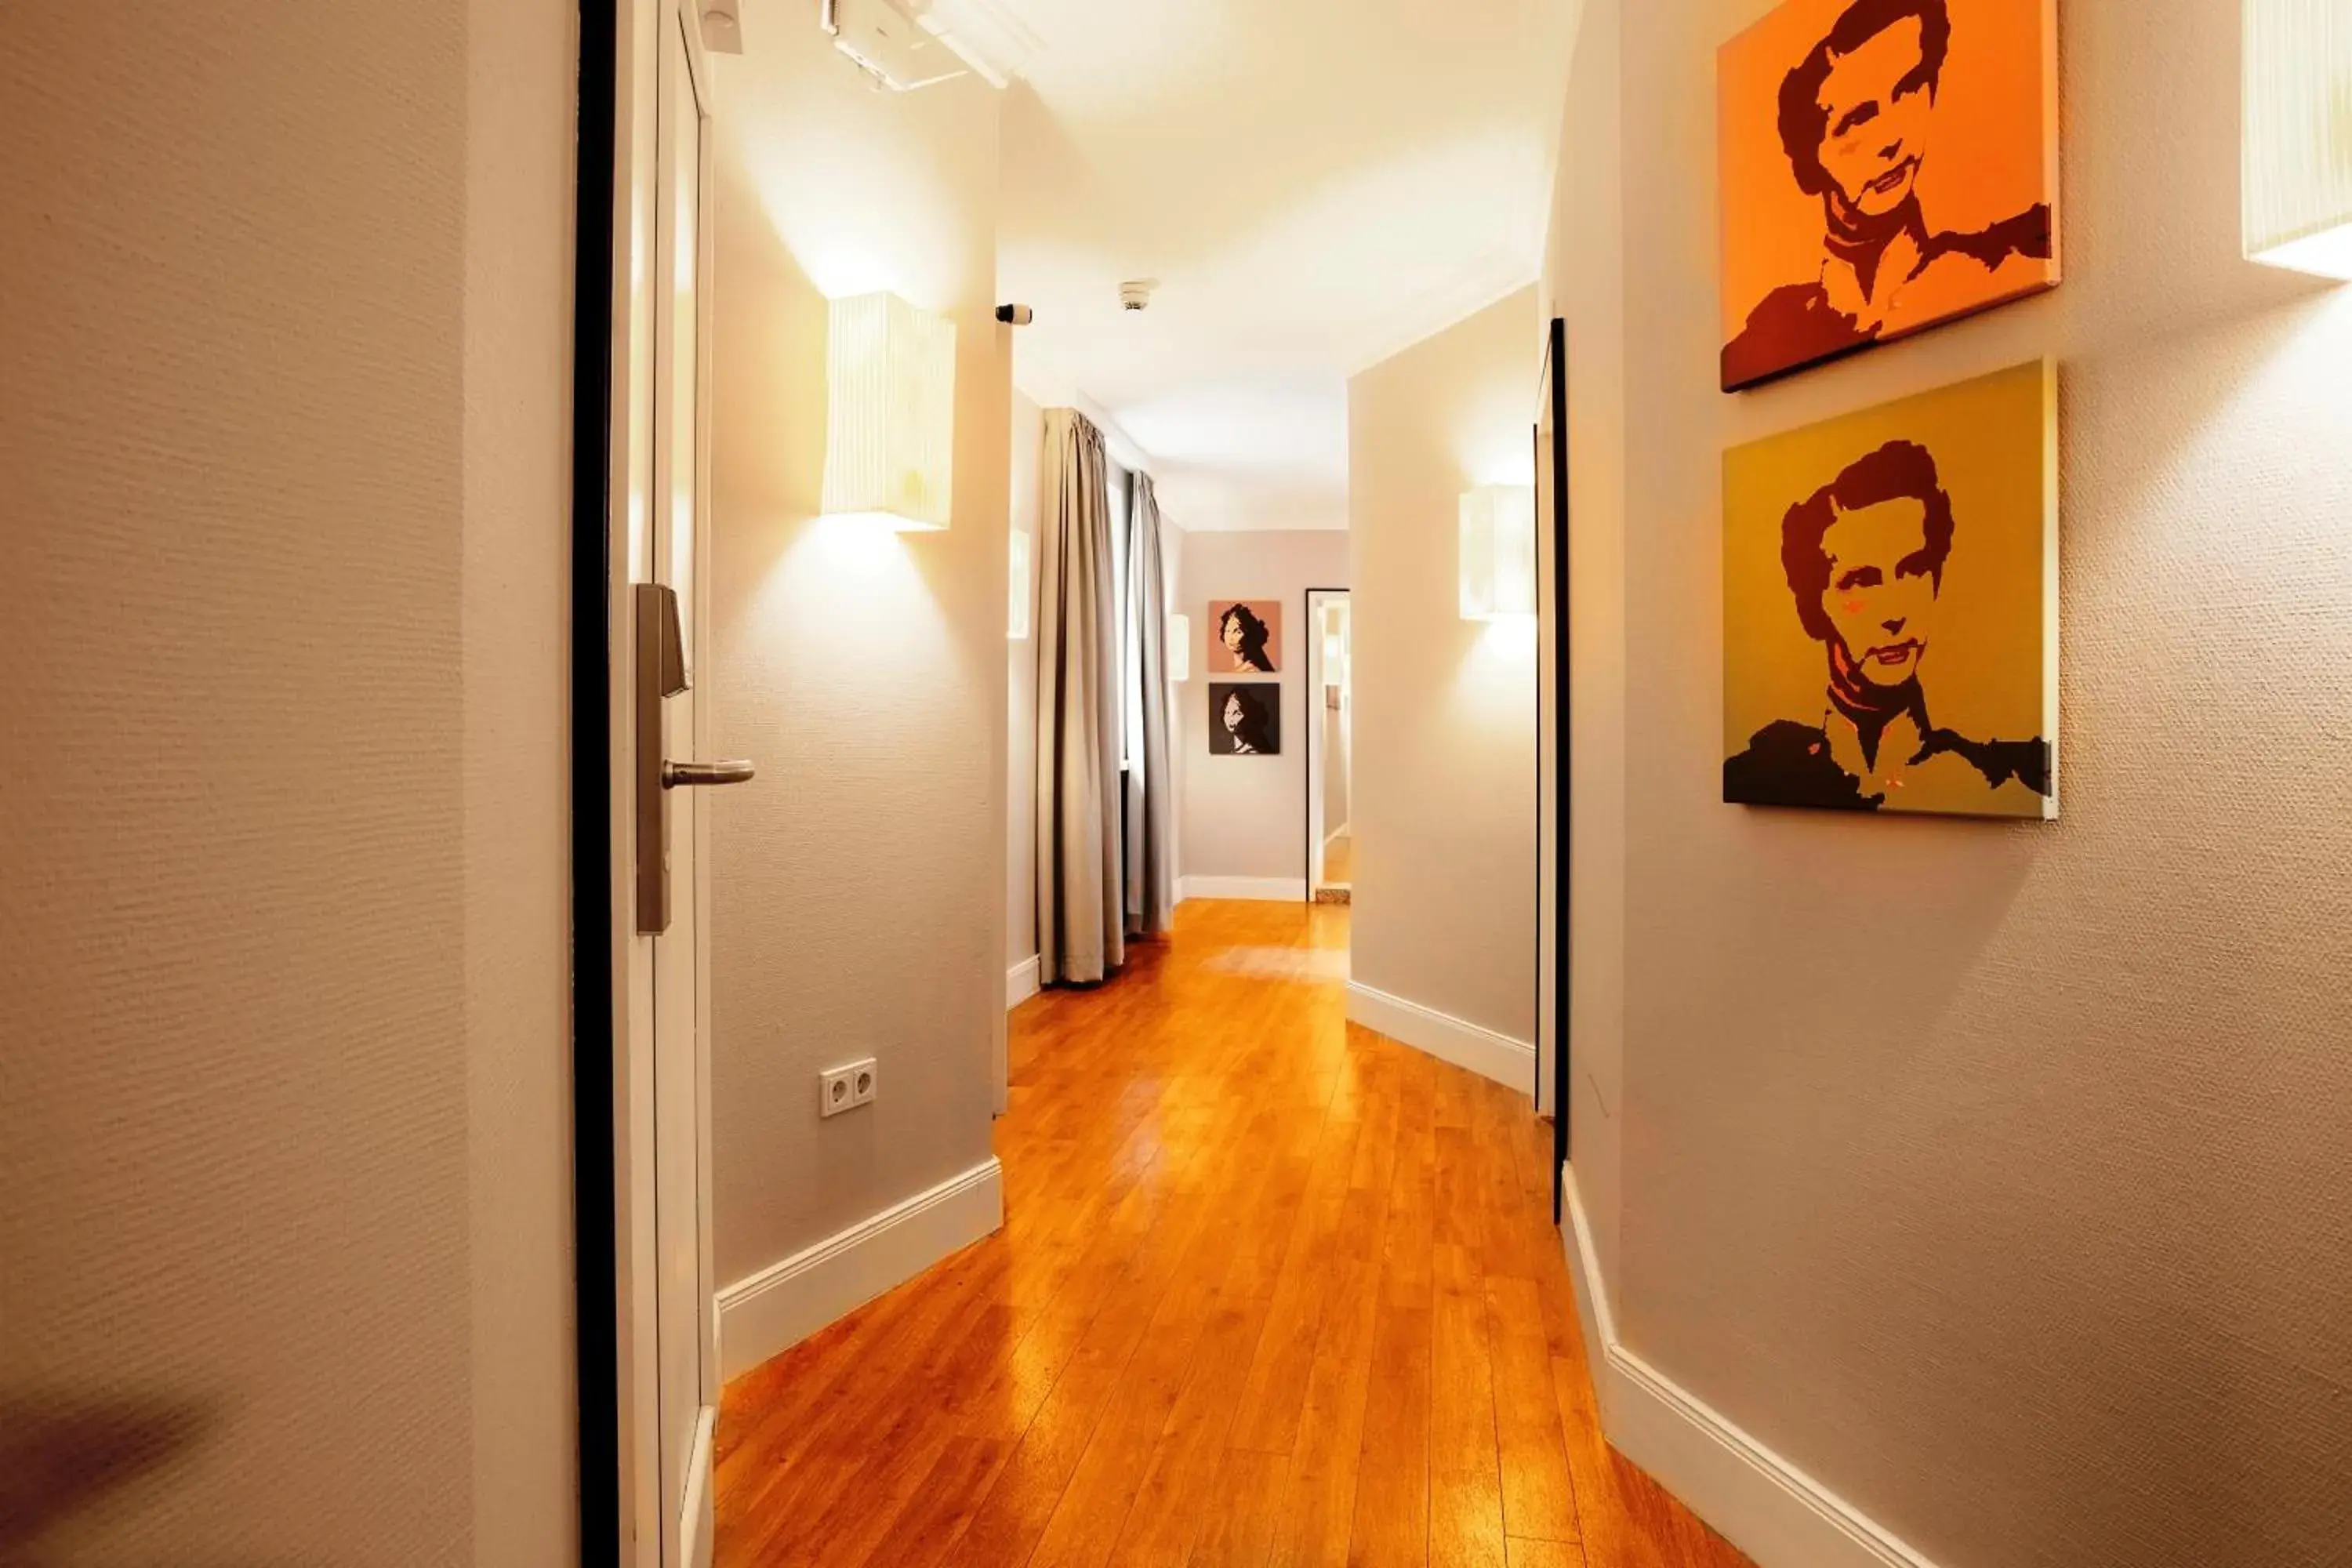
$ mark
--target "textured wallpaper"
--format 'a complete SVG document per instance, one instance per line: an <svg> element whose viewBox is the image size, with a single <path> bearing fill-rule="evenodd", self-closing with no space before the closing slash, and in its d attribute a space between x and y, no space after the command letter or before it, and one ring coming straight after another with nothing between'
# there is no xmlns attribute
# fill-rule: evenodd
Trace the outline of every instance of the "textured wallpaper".
<svg viewBox="0 0 2352 1568"><path fill-rule="evenodd" d="M761 782L715 797L712 975L715 1248L721 1288L990 1158L992 1034L1003 1027L1007 749L1005 543L1011 434L1008 330L993 322L998 97L976 79L884 100L813 27L719 61L721 98L738 108L719 132L714 393L713 746L759 762ZM942 533L881 535L818 520L825 437L825 294L882 288L954 317L959 330L953 525ZM877 1058L880 1091L872 1109L820 1121L815 1089L820 1069L868 1055ZM872 161L866 175L835 185L809 179L798 149L853 133Z"/></svg>
<svg viewBox="0 0 2352 1568"><path fill-rule="evenodd" d="M481 29L464 2L394 6L8 7L0 24L0 468L9 483L0 569L16 607L0 622L0 811L7 848L0 907L0 1558L47 1563L552 1563L572 1556L562 641L571 22L563 5L506 5ZM501 82L468 145L469 72ZM499 1517L477 1528L485 1483Z"/></svg>
<svg viewBox="0 0 2352 1568"><path fill-rule="evenodd" d="M1354 977L1365 984L1520 1041L1533 1041L1536 1003L1536 637L1533 620L1473 623L1460 617L1457 499L1477 485L1528 483L1541 349L1534 289L1521 289L1349 381L1350 497L1358 867L1354 900Z"/></svg>
<svg viewBox="0 0 2352 1568"><path fill-rule="evenodd" d="M2352 298L2238 259L2238 8L2179 0L2068 0L2063 8L2066 279L2055 294L1733 399L1715 392L1714 48L1765 8L1759 0L1675 0L1623 8L1622 207L1593 189L1570 207L1587 243L1622 247L1622 304L1624 415L1626 1000L1614 1230L1619 1322L1630 1347L1946 1568L2257 1568L2345 1563L2352 1525L2352 824L2342 801L2352 736ZM1719 803L1719 455L1724 447L2045 353L2062 362L2063 821L2047 826L1881 821L1732 807Z"/></svg>

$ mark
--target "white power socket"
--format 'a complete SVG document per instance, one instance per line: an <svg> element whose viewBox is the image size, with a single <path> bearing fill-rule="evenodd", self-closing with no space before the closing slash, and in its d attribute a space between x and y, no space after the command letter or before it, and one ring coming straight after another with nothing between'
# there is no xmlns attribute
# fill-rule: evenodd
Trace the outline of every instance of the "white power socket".
<svg viewBox="0 0 2352 1568"><path fill-rule="evenodd" d="M820 1116L827 1118L872 1101L877 1093L877 1071L876 1058L870 1058L823 1071L820 1075Z"/></svg>

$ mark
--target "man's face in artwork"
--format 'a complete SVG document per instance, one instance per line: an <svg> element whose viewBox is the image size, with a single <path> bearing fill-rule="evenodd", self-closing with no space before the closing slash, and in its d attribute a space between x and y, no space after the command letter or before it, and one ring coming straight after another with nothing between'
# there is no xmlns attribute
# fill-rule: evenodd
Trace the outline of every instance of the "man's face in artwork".
<svg viewBox="0 0 2352 1568"><path fill-rule="evenodd" d="M1914 193L1924 153L1927 126L1934 103L1934 88L1924 77L1923 22L1916 16L1901 17L1850 53L1834 57L1819 96L1826 125L1818 158L1849 210L1868 217L1885 216L1901 207Z"/></svg>
<svg viewBox="0 0 2352 1568"><path fill-rule="evenodd" d="M1822 606L1858 679L1874 688L1898 688L1918 676L1939 591L1927 539L1927 506L1918 499L1900 497L1853 510L1842 510L1822 537L1821 548L1830 568Z"/></svg>

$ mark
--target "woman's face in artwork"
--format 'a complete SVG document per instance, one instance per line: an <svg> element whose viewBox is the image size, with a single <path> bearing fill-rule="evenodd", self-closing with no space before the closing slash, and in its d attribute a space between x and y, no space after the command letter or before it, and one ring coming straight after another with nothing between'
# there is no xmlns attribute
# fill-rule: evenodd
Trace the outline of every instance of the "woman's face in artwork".
<svg viewBox="0 0 2352 1568"><path fill-rule="evenodd" d="M1223 618L1221 626L1221 637L1223 646L1237 658L1242 650L1244 639L1244 631L1239 616L1229 612Z"/></svg>
<svg viewBox="0 0 2352 1568"><path fill-rule="evenodd" d="M1223 721L1227 732L1237 735L1244 716L1244 708L1237 694L1229 696L1223 710Z"/></svg>

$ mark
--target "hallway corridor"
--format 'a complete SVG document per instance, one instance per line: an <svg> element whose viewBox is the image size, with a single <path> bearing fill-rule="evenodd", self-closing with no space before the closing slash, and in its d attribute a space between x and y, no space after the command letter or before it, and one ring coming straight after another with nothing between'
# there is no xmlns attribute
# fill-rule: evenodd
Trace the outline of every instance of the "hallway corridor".
<svg viewBox="0 0 2352 1568"><path fill-rule="evenodd" d="M717 1438L719 1564L1008 1568L1446 1563L1507 1568L1734 1566L1747 1562L1601 1440L1543 1163L1549 1139L1520 1095L1345 1023L1346 908L1196 901L1182 906L1172 942L1142 948L1124 978L1095 993L1047 992L1013 1016L1011 1110L995 1130L1007 1197L1005 1228L729 1385Z"/></svg>

